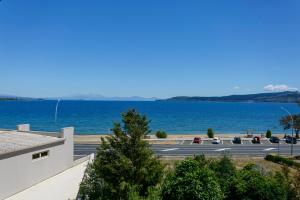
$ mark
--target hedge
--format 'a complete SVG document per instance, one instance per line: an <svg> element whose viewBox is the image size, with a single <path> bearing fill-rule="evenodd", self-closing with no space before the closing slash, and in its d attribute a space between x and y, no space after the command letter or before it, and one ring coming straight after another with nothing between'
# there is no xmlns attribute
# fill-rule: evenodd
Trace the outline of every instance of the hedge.
<svg viewBox="0 0 300 200"><path fill-rule="evenodd" d="M288 158L283 157L275 155L267 155L265 158L265 160L272 161L272 162L280 164L290 166L288 167L293 167L300 168L300 163L294 161Z"/></svg>

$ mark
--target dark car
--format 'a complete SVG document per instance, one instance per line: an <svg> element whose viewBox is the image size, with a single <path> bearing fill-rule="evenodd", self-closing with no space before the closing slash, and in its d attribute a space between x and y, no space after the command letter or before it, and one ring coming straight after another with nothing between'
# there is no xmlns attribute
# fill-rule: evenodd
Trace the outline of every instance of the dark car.
<svg viewBox="0 0 300 200"><path fill-rule="evenodd" d="M241 144L241 138L239 137L234 137L233 142L233 143L237 144Z"/></svg>
<svg viewBox="0 0 300 200"><path fill-rule="evenodd" d="M297 143L297 139L295 137L287 136L286 139L286 143L292 144L290 143L296 144Z"/></svg>
<svg viewBox="0 0 300 200"><path fill-rule="evenodd" d="M273 143L279 143L280 139L278 137L274 136L273 135L270 139L270 142Z"/></svg>
<svg viewBox="0 0 300 200"><path fill-rule="evenodd" d="M198 143L198 145L201 141L201 138L199 137L195 137L193 141L193 143Z"/></svg>
<svg viewBox="0 0 300 200"><path fill-rule="evenodd" d="M260 137L256 136L254 138L253 136L252 143L253 143L256 144L254 143L260 144Z"/></svg>

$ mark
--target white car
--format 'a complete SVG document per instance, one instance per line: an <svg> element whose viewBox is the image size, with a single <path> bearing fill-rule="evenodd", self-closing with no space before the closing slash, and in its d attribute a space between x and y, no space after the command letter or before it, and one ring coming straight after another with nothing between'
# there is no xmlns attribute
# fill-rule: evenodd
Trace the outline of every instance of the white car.
<svg viewBox="0 0 300 200"><path fill-rule="evenodd" d="M219 138L215 137L215 139L214 137L212 143L215 144L220 144L220 142L221 142Z"/></svg>

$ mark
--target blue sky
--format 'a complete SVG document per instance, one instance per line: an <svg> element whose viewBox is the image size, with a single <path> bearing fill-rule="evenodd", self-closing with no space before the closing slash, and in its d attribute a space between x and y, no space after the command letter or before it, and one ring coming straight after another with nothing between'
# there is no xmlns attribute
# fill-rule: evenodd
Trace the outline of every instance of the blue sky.
<svg viewBox="0 0 300 200"><path fill-rule="evenodd" d="M1 75L0 94L10 94L37 97L52 97L76 94L101 94L107 96L121 96L168 97L180 95L204 96L251 93L300 88L300 0L244 0L181 1L169 0L134 1L66 0L30 0L26 1L2 0L0 4L0 63Z"/></svg>

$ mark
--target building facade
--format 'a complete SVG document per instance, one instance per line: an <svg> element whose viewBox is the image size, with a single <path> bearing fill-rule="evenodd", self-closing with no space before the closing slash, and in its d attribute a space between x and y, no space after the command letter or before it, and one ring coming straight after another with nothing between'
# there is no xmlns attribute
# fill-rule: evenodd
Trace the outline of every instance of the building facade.
<svg viewBox="0 0 300 200"><path fill-rule="evenodd" d="M73 143L74 127L63 128L57 136L51 136L36 132L30 132L30 125L24 124L26 125L18 125L16 131L0 131L0 200L4 199L24 190L38 183L64 171L73 165L74 144Z"/></svg>

